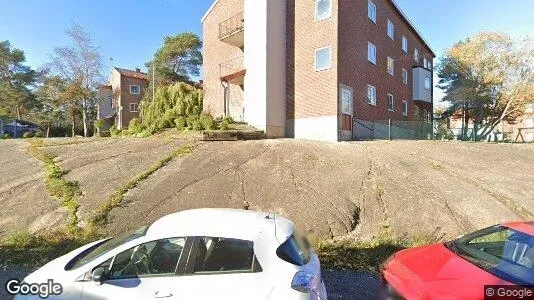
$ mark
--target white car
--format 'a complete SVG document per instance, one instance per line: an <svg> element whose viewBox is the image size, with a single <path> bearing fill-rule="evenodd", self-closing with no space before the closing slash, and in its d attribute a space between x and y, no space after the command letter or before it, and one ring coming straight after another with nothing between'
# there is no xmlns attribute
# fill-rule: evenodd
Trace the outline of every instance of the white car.
<svg viewBox="0 0 534 300"><path fill-rule="evenodd" d="M307 299L327 299L326 290L322 280L319 260L305 239L296 234L294 224L287 219L274 214L230 209L198 209L175 213L161 218L149 226L125 235L103 240L84 246L50 262L24 279L23 284L41 284L49 282L62 287L61 295L49 295L48 299L245 299ZM15 299L37 299L38 296L18 294Z"/></svg>

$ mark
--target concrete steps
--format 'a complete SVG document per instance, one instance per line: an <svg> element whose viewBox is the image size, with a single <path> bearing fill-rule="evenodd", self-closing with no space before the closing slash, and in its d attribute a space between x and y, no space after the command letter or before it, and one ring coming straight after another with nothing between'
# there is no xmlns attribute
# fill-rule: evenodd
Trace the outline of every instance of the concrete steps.
<svg viewBox="0 0 534 300"><path fill-rule="evenodd" d="M226 131L203 131L202 136L203 136L202 141L228 141L249 140L257 140L266 139L266 134L262 131L251 131L231 130Z"/></svg>

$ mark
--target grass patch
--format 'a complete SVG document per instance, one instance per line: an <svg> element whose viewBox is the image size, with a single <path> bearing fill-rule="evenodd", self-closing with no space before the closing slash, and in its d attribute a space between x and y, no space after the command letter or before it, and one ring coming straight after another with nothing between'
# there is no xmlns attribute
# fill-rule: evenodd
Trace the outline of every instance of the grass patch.
<svg viewBox="0 0 534 300"><path fill-rule="evenodd" d="M405 236L396 238L388 234L383 234L370 242L342 241L332 241L320 242L317 246L317 252L320 258L322 268L333 270L344 270L348 269L371 273L377 275L379 274L379 267L389 256L401 250L438 242L439 239L433 236L423 236L411 237Z"/></svg>
<svg viewBox="0 0 534 300"><path fill-rule="evenodd" d="M62 205L69 209L69 221L67 227L69 232L73 233L79 230L78 224L77 211L79 207L79 203L75 200L77 196L81 195L81 190L77 181L68 181L65 177L68 173L68 171L61 169L54 160L55 156L41 152L38 148L46 146L43 139L34 139L30 141L29 152L44 163L45 183L49 194L53 197L61 201Z"/></svg>
<svg viewBox="0 0 534 300"><path fill-rule="evenodd" d="M14 265L30 269L39 267L50 261L88 243L98 240L100 237L94 234L74 234L68 231L58 231L58 232L42 235L33 235L27 232L17 232L3 238L0 242L0 264L5 265Z"/></svg>
<svg viewBox="0 0 534 300"><path fill-rule="evenodd" d="M109 213L115 208L119 207L126 193L137 186L141 182L166 165L175 158L181 156L191 153L193 150L193 146L184 146L173 151L154 163L147 169L128 181L125 185L116 190L105 203L101 205L91 220L89 225L95 227L107 224L109 217Z"/></svg>

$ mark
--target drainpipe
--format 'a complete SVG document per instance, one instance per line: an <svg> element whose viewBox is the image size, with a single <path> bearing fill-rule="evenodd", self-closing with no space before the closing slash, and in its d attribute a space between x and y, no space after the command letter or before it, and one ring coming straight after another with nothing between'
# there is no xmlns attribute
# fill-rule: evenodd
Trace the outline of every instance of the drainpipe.
<svg viewBox="0 0 534 300"><path fill-rule="evenodd" d="M224 98L223 105L224 113L224 117L228 116L229 107L228 102L228 92L229 86L228 82L224 81L222 81L221 84L223 86L224 90Z"/></svg>

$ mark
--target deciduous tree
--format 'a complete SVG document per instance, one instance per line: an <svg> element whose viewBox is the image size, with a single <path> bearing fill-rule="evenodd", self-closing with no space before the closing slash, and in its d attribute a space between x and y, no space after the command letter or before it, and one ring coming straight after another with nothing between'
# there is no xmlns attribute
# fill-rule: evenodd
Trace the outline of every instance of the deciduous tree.
<svg viewBox="0 0 534 300"><path fill-rule="evenodd" d="M96 93L99 86L103 81L102 68L103 70L103 62L101 53L99 48L95 46L88 32L81 25L75 24L66 33L71 39L72 44L68 46L55 48L51 60L49 67L56 75L61 77L67 84L67 90L70 95L77 98L72 100L79 100L82 114L84 136L88 137L90 110L96 108Z"/></svg>
<svg viewBox="0 0 534 300"><path fill-rule="evenodd" d="M503 33L483 32L456 44L446 52L438 69L440 88L444 89L446 93L444 100L450 103L449 113L459 113L463 116L464 130L466 132L469 121L475 121L475 138L486 138L501 122L505 121L513 123L524 114L526 103L534 103L534 45L532 39L515 40Z"/></svg>

